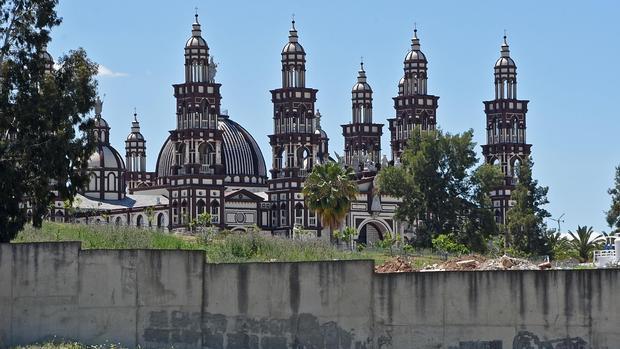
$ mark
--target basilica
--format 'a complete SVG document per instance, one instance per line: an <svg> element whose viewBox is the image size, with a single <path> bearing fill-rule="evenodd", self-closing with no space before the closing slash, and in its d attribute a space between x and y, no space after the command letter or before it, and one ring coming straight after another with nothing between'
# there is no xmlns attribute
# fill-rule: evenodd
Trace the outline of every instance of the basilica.
<svg viewBox="0 0 620 349"><path fill-rule="evenodd" d="M398 93L393 99L395 113L387 122L391 137L389 157L382 154L381 139L384 125L373 120L373 92L362 63L351 91L352 112L350 121L342 126L345 146L341 155L330 156L328 132L321 127L321 114L315 107L318 89L306 86L306 51L300 42L294 19L281 55L281 85L270 91L273 105L273 133L268 135L271 148L271 169L267 170L263 153L251 133L220 108L220 83L216 79L217 67L201 34L201 27L197 14L184 48L184 81L172 86L176 102L176 126L156 153L149 151L150 156L157 156L156 166L153 172L146 169L147 139L141 132L139 119L135 114L125 145L125 157L110 143L111 128L104 118L103 101L97 100L94 119L94 130L97 146L88 163L89 185L74 199L72 210L74 219L81 223L144 227L173 231L186 231L189 224L203 213L209 213L212 225L218 228L239 231L253 230L280 236L291 236L300 229L317 237L325 237L319 218L305 203L302 191L304 181L315 164L334 161L355 171L359 190L344 223L358 231L357 242L373 243L388 234L406 237L414 232L393 217L399 202L397 198L381 195L375 189L376 174L383 166L400 166L400 157L411 134L436 129L438 97L427 92L428 62L415 29L410 48L405 57L403 74L398 83ZM514 168L530 151L531 145L526 143L525 122L528 101L517 99L516 67L505 38L495 68L495 99L483 103L487 119L487 144L483 146L484 161L502 166L506 182L491 193L498 222L502 222L510 202L510 192L514 187ZM53 220L69 221L69 208L58 199L52 214Z"/></svg>

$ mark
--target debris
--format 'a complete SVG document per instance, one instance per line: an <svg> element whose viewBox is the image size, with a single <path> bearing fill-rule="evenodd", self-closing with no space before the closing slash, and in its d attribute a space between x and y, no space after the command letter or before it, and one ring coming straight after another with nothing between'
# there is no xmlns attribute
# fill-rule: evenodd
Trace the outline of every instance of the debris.
<svg viewBox="0 0 620 349"><path fill-rule="evenodd" d="M375 272L380 273L390 273L409 272L413 272L414 270L409 262L403 258L399 256L388 261L380 265L375 267Z"/></svg>
<svg viewBox="0 0 620 349"><path fill-rule="evenodd" d="M548 261L546 262L545 262L538 264L539 269L544 270L553 268L552 267L552 266L550 262Z"/></svg>
<svg viewBox="0 0 620 349"><path fill-rule="evenodd" d="M476 268L478 263L477 262L477 261L473 259L468 259L470 260L464 260L456 262L458 266L462 267L463 268Z"/></svg>

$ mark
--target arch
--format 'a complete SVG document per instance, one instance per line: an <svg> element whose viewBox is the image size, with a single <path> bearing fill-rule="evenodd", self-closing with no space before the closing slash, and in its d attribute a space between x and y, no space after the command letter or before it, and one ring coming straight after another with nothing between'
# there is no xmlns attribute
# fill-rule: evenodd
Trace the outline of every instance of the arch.
<svg viewBox="0 0 620 349"><path fill-rule="evenodd" d="M121 216L117 216L115 219L114 224L117 226L121 226L122 224L122 218Z"/></svg>
<svg viewBox="0 0 620 349"><path fill-rule="evenodd" d="M303 226L304 224L304 204L297 202L294 207L296 209L294 210L295 216L295 224Z"/></svg>
<svg viewBox="0 0 620 349"><path fill-rule="evenodd" d="M136 216L136 227L142 227L144 224L144 219L142 215L140 214Z"/></svg>
<svg viewBox="0 0 620 349"><path fill-rule="evenodd" d="M88 191L97 191L98 189L98 177L96 173L92 172L89 175Z"/></svg>
<svg viewBox="0 0 620 349"><path fill-rule="evenodd" d="M205 213L205 210L206 204L204 200L201 199L197 201L196 206L197 210L197 214L201 214Z"/></svg>
<svg viewBox="0 0 620 349"><path fill-rule="evenodd" d="M208 142L203 142L199 145L198 150L200 159L200 163L203 165L212 165L216 163L215 159L216 153L213 144L212 144Z"/></svg>
<svg viewBox="0 0 620 349"><path fill-rule="evenodd" d="M358 236L357 241L361 243L368 244L372 244L378 240L383 240L384 234L386 233L393 234L392 228L385 221L381 219L373 218L367 218L359 224L358 228L357 226Z"/></svg>
<svg viewBox="0 0 620 349"><path fill-rule="evenodd" d="M175 158L176 163L175 164L179 166L183 165L185 161L185 143L177 143L176 147Z"/></svg>
<svg viewBox="0 0 620 349"><path fill-rule="evenodd" d="M217 224L219 223L220 209L220 204L218 200L212 200L210 204L211 223Z"/></svg>
<svg viewBox="0 0 620 349"><path fill-rule="evenodd" d="M311 159L311 153L309 149L305 146L302 146L297 149L297 167L303 169L309 169L312 162Z"/></svg>
<svg viewBox="0 0 620 349"><path fill-rule="evenodd" d="M106 183L107 185L107 190L110 191L116 191L117 189L116 175L112 172L108 174Z"/></svg>
<svg viewBox="0 0 620 349"><path fill-rule="evenodd" d="M520 169L521 164L522 162L521 158L517 155L516 155L512 157L510 161L512 176L516 178L518 176Z"/></svg>
<svg viewBox="0 0 620 349"><path fill-rule="evenodd" d="M163 213L158 213L157 216L156 221L156 225L158 229L160 229L164 227L165 221L165 217Z"/></svg>
<svg viewBox="0 0 620 349"><path fill-rule="evenodd" d="M518 118L515 116L512 121L512 131L511 129L512 137L512 142L515 143L519 143L518 124Z"/></svg>

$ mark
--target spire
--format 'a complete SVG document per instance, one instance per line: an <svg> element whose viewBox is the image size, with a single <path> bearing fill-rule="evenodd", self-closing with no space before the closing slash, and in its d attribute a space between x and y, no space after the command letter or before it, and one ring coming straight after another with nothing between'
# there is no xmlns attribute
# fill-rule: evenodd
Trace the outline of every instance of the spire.
<svg viewBox="0 0 620 349"><path fill-rule="evenodd" d="M360 63L360 69L358 72L358 77L357 81L361 83L365 83L366 81L366 76L364 68L363 58L362 56Z"/></svg>
<svg viewBox="0 0 620 349"><path fill-rule="evenodd" d="M198 37L201 36L201 26L198 20L198 10L196 6L195 10L196 10L195 16L195 20L193 24L192 25L192 36Z"/></svg>
<svg viewBox="0 0 620 349"><path fill-rule="evenodd" d="M296 27L295 29L295 24L294 13L292 16L292 22L291 20L292 25L291 29L289 31L289 42L294 43L295 43L298 41L298 37Z"/></svg>
<svg viewBox="0 0 620 349"><path fill-rule="evenodd" d="M504 31L503 42L503 43L501 47L501 57L510 57L510 53L509 46L507 42L507 38L506 31Z"/></svg>
<svg viewBox="0 0 620 349"><path fill-rule="evenodd" d="M417 51L421 50L420 49L420 41L418 37L417 36L417 24L414 23L414 34L412 40L412 50Z"/></svg>
<svg viewBox="0 0 620 349"><path fill-rule="evenodd" d="M137 119L137 113L135 107L134 110L134 115L133 113L134 119L132 123L131 132L134 133L140 133L140 127L139 122Z"/></svg>

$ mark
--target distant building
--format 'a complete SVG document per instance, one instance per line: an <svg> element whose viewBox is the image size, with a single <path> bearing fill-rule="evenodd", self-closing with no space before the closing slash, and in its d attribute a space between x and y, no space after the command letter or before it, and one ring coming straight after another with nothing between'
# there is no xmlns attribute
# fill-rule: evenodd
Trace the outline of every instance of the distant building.
<svg viewBox="0 0 620 349"><path fill-rule="evenodd" d="M373 121L373 93L362 62L351 92L352 113L350 122L341 126L345 152L335 160L329 156L329 137L321 125L321 115L316 106L318 90L306 86L306 53L300 42L294 20L281 54L281 86L271 91L273 107L273 133L268 136L271 149L272 167L268 176L263 154L251 133L221 110L220 83L216 81L217 66L201 33L197 14L184 49L185 81L172 86L176 103L176 124L159 151L155 171L146 170L147 140L141 132L138 115L134 113L130 131L125 142L125 159L110 143L110 127L102 115L103 101L97 100L93 131L98 146L88 162L89 184L77 198L75 219L80 222L150 227L168 230L187 230L188 224L204 213L210 213L212 225L221 229L246 230L253 228L279 236L291 236L296 228L326 238L317 214L307 207L302 191L305 179L316 164L335 161L354 170L360 191L353 203L344 223L357 229L359 243L373 243L388 234L410 237L414 232L393 217L400 200L376 193L375 178L382 166L400 166L400 158L411 133L435 130L439 97L427 93L428 62L420 47L420 42L415 29L411 47L404 60L404 74L398 85L398 94L394 99L395 116L389 119L391 161L380 152L384 125ZM531 145L525 144L525 116L528 101L516 100L516 66L510 57L506 42L495 68L496 84L496 99L485 103L488 125L488 144L483 146L486 162L501 164L506 176L504 185L492 193L498 219L503 219L512 188L515 162L529 155ZM68 220L68 210L59 199L55 204L54 220Z"/></svg>
<svg viewBox="0 0 620 349"><path fill-rule="evenodd" d="M515 186L519 164L530 156L532 144L527 144L526 137L526 117L528 100L517 100L517 67L510 55L509 46L505 35L501 50L501 57L496 61L494 69L495 97L492 101L484 101L486 118L487 144L482 146L484 158L487 163L500 166L504 175L503 185L492 191L491 196L497 223L504 223L506 219L506 214L511 205L511 193Z"/></svg>

